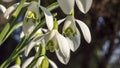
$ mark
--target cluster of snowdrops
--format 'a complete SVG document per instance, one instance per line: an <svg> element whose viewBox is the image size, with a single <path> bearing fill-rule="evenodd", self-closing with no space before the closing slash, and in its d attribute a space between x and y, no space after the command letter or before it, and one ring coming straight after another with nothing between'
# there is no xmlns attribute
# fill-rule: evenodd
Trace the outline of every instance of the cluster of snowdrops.
<svg viewBox="0 0 120 68"><path fill-rule="evenodd" d="M51 52L51 53L55 52L58 59L61 63L66 64L69 62L70 58L70 51L74 52L79 48L81 39L81 34L77 26L76 25L80 26L78 27L80 28L85 40L89 43L91 42L91 36L90 31L86 24L80 20L79 20L74 17L75 11L74 13L74 8L75 4L76 4L79 10L84 14L88 12L91 6L92 2L92 0L58 0L54 3L47 7L41 6L42 0L34 0L30 2L25 1L27 0L22 0L20 1L22 2L13 4L13 5L6 9L3 5L0 5L0 10L4 13L4 17L8 20L8 22L3 30L0 35L0 45L3 43L16 28L22 27L21 40L20 42L11 55L0 67L1 68L7 68L12 62L16 61L14 65L9 68L49 68L49 64L54 68L59 68L56 66L58 65L46 56L46 52L47 50ZM56 17L57 15L56 13L52 13L50 12L58 7L60 7L66 16L65 18L59 20L58 21ZM31 51L34 48L36 52L35 52L34 56L28 56ZM20 22L22 23L16 23L19 17L23 17L25 18L21 21ZM22 58L21 53L23 56L22 52L24 52L24 56L28 59L21 61ZM62 24L65 24L61 27L58 26ZM62 29L60 33L59 28L63 28Z"/></svg>

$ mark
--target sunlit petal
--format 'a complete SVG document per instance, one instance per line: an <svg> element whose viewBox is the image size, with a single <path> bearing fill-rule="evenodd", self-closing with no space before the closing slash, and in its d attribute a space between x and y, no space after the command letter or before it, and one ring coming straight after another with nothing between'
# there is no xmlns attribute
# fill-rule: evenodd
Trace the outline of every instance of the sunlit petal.
<svg viewBox="0 0 120 68"><path fill-rule="evenodd" d="M92 4L92 0L76 0L76 3L78 7L81 12L86 13L88 12Z"/></svg>
<svg viewBox="0 0 120 68"><path fill-rule="evenodd" d="M72 10L74 6L74 2L75 4L74 0L57 0L60 6L60 7L65 14L71 14Z"/></svg>
<svg viewBox="0 0 120 68"><path fill-rule="evenodd" d="M62 58L63 61L60 60L61 58L58 59L63 63L66 64L68 61L69 56L70 58L70 49L67 41L65 37L57 32L56 35L57 40L59 48L59 51L56 53L61 53L63 55L57 55L61 57L61 56L65 56ZM62 43L61 44L61 42L62 42Z"/></svg>
<svg viewBox="0 0 120 68"><path fill-rule="evenodd" d="M48 29L51 30L53 29L53 17L51 13L49 12L51 11L49 11L45 8L41 6L40 7L44 13L45 14L46 22Z"/></svg>
<svg viewBox="0 0 120 68"><path fill-rule="evenodd" d="M70 57L66 57L62 54L60 50L55 50L57 57L61 63L66 64L69 62Z"/></svg>
<svg viewBox="0 0 120 68"><path fill-rule="evenodd" d="M35 46L36 42L32 41L27 45L27 48L25 50L25 56L28 56L29 53L34 46Z"/></svg>
<svg viewBox="0 0 120 68"><path fill-rule="evenodd" d="M20 68L20 65L15 65L13 66L9 68Z"/></svg>
<svg viewBox="0 0 120 68"><path fill-rule="evenodd" d="M70 16L67 16L65 22L64 21L63 31L67 28L69 27L74 28L75 28L75 22L74 17Z"/></svg>
<svg viewBox="0 0 120 68"><path fill-rule="evenodd" d="M35 28L36 27L36 23L35 25L30 19L28 22L24 22L22 27L23 29L23 31L26 37L27 36L28 37L32 32Z"/></svg>
<svg viewBox="0 0 120 68"><path fill-rule="evenodd" d="M4 13L5 13L6 9L3 5L0 4L0 10Z"/></svg>
<svg viewBox="0 0 120 68"><path fill-rule="evenodd" d="M91 34L89 29L87 25L81 21L80 20L76 20L76 21L79 25L83 34L84 37L87 42L90 43L91 41Z"/></svg>
<svg viewBox="0 0 120 68"><path fill-rule="evenodd" d="M27 68L28 65L33 61L34 57L31 57L29 58L23 63L22 68Z"/></svg>
<svg viewBox="0 0 120 68"><path fill-rule="evenodd" d="M58 68L56 64L51 60L50 59L48 60L52 67L53 68Z"/></svg>
<svg viewBox="0 0 120 68"><path fill-rule="evenodd" d="M71 37L70 38L71 41L73 41L74 46L70 46L73 47L71 49L73 52L77 50L78 49L80 45L80 40L81 42L80 38L81 38L79 30L76 28L76 35Z"/></svg>
<svg viewBox="0 0 120 68"><path fill-rule="evenodd" d="M65 18L58 20L58 24L60 25L65 19Z"/></svg>
<svg viewBox="0 0 120 68"><path fill-rule="evenodd" d="M67 37L66 38L67 40L70 48L73 52L74 49L74 44L72 40L71 40Z"/></svg>
<svg viewBox="0 0 120 68"><path fill-rule="evenodd" d="M43 56L39 58L33 68L35 68L39 67L39 66L42 62L42 60L46 57Z"/></svg>

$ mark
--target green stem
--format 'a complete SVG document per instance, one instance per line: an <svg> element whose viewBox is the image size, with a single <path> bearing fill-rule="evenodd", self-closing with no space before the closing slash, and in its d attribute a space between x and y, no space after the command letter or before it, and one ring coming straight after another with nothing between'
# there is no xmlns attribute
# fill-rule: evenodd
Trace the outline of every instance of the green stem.
<svg viewBox="0 0 120 68"><path fill-rule="evenodd" d="M12 31L10 30L14 27L12 26L15 26L15 24L19 16L19 14L23 7L24 3L26 0L21 0L20 5L19 3L18 7L9 20L9 21L4 28L0 35L0 45L4 42L11 33L8 31Z"/></svg>

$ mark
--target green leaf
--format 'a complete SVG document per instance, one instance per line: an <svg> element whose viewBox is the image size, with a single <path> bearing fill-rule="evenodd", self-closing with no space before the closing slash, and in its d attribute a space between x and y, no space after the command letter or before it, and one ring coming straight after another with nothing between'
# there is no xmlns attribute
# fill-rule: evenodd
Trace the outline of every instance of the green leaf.
<svg viewBox="0 0 120 68"><path fill-rule="evenodd" d="M6 40L13 31L21 26L22 26L23 23L18 23L11 28L9 27L11 26L10 23L7 23L5 27L2 31L0 35L0 45Z"/></svg>
<svg viewBox="0 0 120 68"><path fill-rule="evenodd" d="M7 33L10 28L10 23L7 23L6 25L0 34L0 46L3 42L3 39Z"/></svg>
<svg viewBox="0 0 120 68"><path fill-rule="evenodd" d="M14 27L17 19L18 19L21 9L22 10L24 3L26 0L21 0L20 5L19 3L18 7L9 20L9 24L8 22L0 34L0 47L1 45L9 36L14 30L16 27Z"/></svg>
<svg viewBox="0 0 120 68"><path fill-rule="evenodd" d="M40 66L40 68L49 68L49 62L47 57L45 57L42 62Z"/></svg>

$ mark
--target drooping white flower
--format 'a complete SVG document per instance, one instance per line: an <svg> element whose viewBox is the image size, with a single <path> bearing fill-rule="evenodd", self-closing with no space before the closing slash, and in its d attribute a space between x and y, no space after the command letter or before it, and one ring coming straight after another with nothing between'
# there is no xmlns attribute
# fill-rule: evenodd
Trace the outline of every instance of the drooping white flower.
<svg viewBox="0 0 120 68"><path fill-rule="evenodd" d="M60 62L61 60L61 63L66 64L68 63L70 56L70 49L67 41L65 37L59 33L56 29L53 29L50 33L46 34L48 35L44 37L47 37L45 38L46 42L46 45L47 49L51 51L52 52L54 52L55 51L57 56Z"/></svg>
<svg viewBox="0 0 120 68"><path fill-rule="evenodd" d="M63 34L64 34L66 38L69 43L69 45L72 51L76 51L78 48L80 44L80 40L81 36L79 31L76 25L77 25L78 24L81 29L81 30L86 41L89 43L91 42L91 36L90 31L86 24L85 24L81 21L76 19L72 16L67 16L66 19L63 19L59 21L59 23L63 22L65 20L63 28ZM76 23L77 21L77 24Z"/></svg>
<svg viewBox="0 0 120 68"><path fill-rule="evenodd" d="M25 15L23 26L23 32L25 36L27 36L31 34L31 33L35 28L38 24L40 18L40 14L39 11L40 13L39 9L41 9L42 10L44 14L46 19L46 23L50 31L51 30L53 29L50 27L53 27L53 17L49 10L48 10L42 6L40 5L40 0L39 1L39 2L34 2L34 1L30 3L25 2L23 6L24 7L28 6L26 7L28 7L27 11ZM16 9L19 4L20 3L17 3L9 7L6 11L4 15L5 18L8 19L10 14Z"/></svg>
<svg viewBox="0 0 120 68"><path fill-rule="evenodd" d="M39 48L40 43L41 44L43 44L44 46L45 42L44 44L44 39L42 38L43 36L42 37L43 34L42 29L41 29L37 30L37 32L35 34L33 39L28 43L26 48L25 51L25 56L28 56L29 53L34 46L36 50L37 52ZM38 38L39 38L39 39L38 40Z"/></svg>
<svg viewBox="0 0 120 68"><path fill-rule="evenodd" d="M86 13L88 12L91 6L92 2L92 0L58 0L58 2L62 10L65 14L71 14L72 10L74 8L74 4L76 1L77 6L81 12Z"/></svg>
<svg viewBox="0 0 120 68"><path fill-rule="evenodd" d="M9 68L20 68L20 65L16 65L18 64L12 66Z"/></svg>

